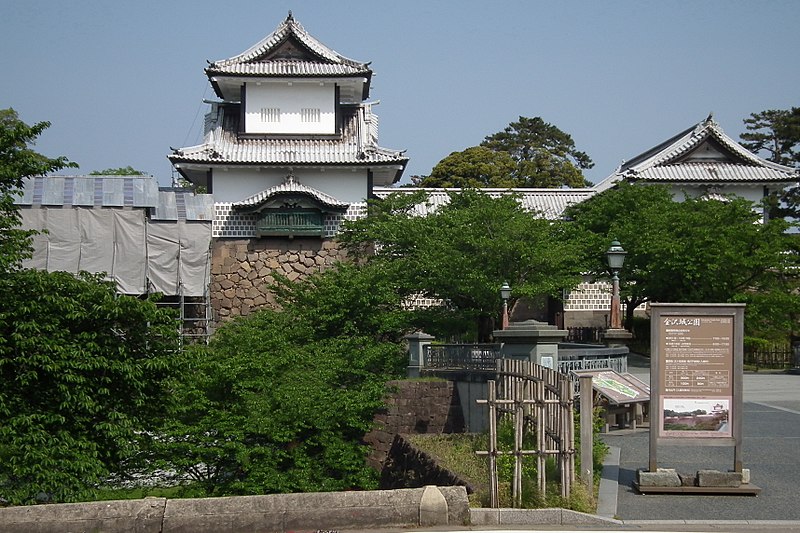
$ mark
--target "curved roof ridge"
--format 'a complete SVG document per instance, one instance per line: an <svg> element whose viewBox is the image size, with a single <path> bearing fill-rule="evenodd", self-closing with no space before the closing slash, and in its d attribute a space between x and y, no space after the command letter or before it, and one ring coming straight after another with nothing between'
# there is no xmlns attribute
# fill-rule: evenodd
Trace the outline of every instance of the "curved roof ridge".
<svg viewBox="0 0 800 533"><path fill-rule="evenodd" d="M262 204L275 195L290 193L301 194L310 196L325 206L338 210L348 209L349 204L341 201L330 195L314 188L300 183L291 171L286 177L282 183L268 188L245 199L233 204L233 207L256 207Z"/></svg>
<svg viewBox="0 0 800 533"><path fill-rule="evenodd" d="M345 57L327 46L307 32L301 24L295 20L290 10L286 19L280 23L274 31L243 52L230 58L216 61L210 63L210 67L218 67L229 66L244 63L251 63L256 62L267 54L291 35L312 52L323 59L330 63L343 64L365 68L368 64Z"/></svg>
<svg viewBox="0 0 800 533"><path fill-rule="evenodd" d="M751 152L724 132L722 128L713 118L711 113L707 118L625 162L610 175L593 186L598 193L610 188L623 179L653 181L661 181L718 180L724 175L726 182L737 181L772 182L795 181L800 173L797 169L769 161ZM728 153L732 160L728 162L716 161L703 164L693 161L679 161L682 157L691 152L708 139L713 139ZM713 167L726 170L720 174L719 178L698 174L698 169L706 169Z"/></svg>
<svg viewBox="0 0 800 533"><path fill-rule="evenodd" d="M725 133L721 126L710 116L693 127L672 138L669 143L662 143L660 152L653 151L651 157L638 161L634 164L629 164L626 169L635 173L653 166L659 166L671 164L675 160L688 153L709 138L713 138L733 154L752 165L759 166L766 166L778 171L791 173L793 169L764 159L749 151Z"/></svg>

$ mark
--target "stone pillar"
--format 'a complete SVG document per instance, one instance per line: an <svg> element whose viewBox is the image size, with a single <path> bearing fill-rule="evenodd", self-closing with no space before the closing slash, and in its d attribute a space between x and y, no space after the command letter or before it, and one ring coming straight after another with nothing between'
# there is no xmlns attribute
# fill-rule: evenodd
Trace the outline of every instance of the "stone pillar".
<svg viewBox="0 0 800 533"><path fill-rule="evenodd" d="M546 323L534 320L511 323L507 329L493 331L495 341L500 342L502 356L508 358L527 359L534 363L556 370L558 366L558 344L567 336L568 332Z"/></svg>
<svg viewBox="0 0 800 533"><path fill-rule="evenodd" d="M613 346L627 346L632 341L633 337L632 333L631 333L625 329L617 328L611 328L602 333L602 340L605 345L610 347Z"/></svg>
<svg viewBox="0 0 800 533"><path fill-rule="evenodd" d="M431 344L435 337L420 331L404 336L408 343L409 363L407 369L407 377L412 378L419 377L421 373L421 369L425 366L424 354L426 346Z"/></svg>

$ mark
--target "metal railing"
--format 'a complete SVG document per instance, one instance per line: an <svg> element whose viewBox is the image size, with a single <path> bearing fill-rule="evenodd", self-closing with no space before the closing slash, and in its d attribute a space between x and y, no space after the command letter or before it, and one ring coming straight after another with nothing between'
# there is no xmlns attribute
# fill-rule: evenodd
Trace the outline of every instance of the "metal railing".
<svg viewBox="0 0 800 533"><path fill-rule="evenodd" d="M595 327L568 327L567 330L568 334L565 340L566 342L581 343L601 343L601 336L604 330L603 328Z"/></svg>
<svg viewBox="0 0 800 533"><path fill-rule="evenodd" d="M627 373L627 356L619 356L617 357L609 357L593 358L587 357L576 359L559 359L559 371L563 373L569 373L572 371L589 370L610 369L620 373Z"/></svg>
<svg viewBox="0 0 800 533"><path fill-rule="evenodd" d="M496 361L501 358L499 344L437 344L425 346L424 368L430 370L486 371L494 372L496 366Z"/></svg>
<svg viewBox="0 0 800 533"><path fill-rule="evenodd" d="M757 368L786 369L798 366L798 354L794 353L792 346L788 344L782 345L776 345L763 349L746 349L744 353L744 364L748 365L752 365Z"/></svg>
<svg viewBox="0 0 800 533"><path fill-rule="evenodd" d="M482 371L493 372L496 368L496 361L502 358L499 344L435 344L425 346L423 368L427 370L472 371ZM594 357L590 355L580 357L574 356L559 358L558 371L564 374L568 374L572 371L584 370L611 369L619 373L627 373L627 356L612 356Z"/></svg>

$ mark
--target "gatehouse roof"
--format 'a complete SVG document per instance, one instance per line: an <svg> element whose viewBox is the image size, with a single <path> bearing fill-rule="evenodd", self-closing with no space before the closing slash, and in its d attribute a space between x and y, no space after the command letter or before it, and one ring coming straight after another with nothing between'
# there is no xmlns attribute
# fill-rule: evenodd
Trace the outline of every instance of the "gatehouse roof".
<svg viewBox="0 0 800 533"><path fill-rule="evenodd" d="M480 188L480 192L495 198L511 194L517 196L521 206L529 212L538 214L547 219L553 220L561 217L564 211L568 206L582 202L596 193L592 188L570 189L535 188ZM415 206L415 213L424 216L434 212L441 206L450 202L450 193L459 193L463 189L455 188L404 188L374 187L373 194L378 198L383 199L394 193L405 194L410 194L420 191L425 191L427 198L426 202Z"/></svg>
<svg viewBox="0 0 800 533"><path fill-rule="evenodd" d="M209 78L220 75L227 76L286 77L345 77L360 76L370 79L372 74L369 64L345 57L327 46L308 33L299 22L295 20L290 10L286 19L270 34L243 52L231 58L211 62L205 70Z"/></svg>
<svg viewBox="0 0 800 533"><path fill-rule="evenodd" d="M710 114L706 119L652 148L623 163L615 172L594 187L599 191L608 189L621 180L658 183L714 184L753 183L789 184L798 180L798 170L766 160L749 151L725 133Z"/></svg>

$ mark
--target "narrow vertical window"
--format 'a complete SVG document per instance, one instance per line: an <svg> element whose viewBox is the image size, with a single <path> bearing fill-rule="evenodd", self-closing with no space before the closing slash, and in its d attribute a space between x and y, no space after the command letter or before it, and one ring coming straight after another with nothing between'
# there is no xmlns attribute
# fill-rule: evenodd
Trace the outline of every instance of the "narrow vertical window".
<svg viewBox="0 0 800 533"><path fill-rule="evenodd" d="M306 123L319 123L321 119L321 110L318 108L301 108L301 122Z"/></svg>
<svg viewBox="0 0 800 533"><path fill-rule="evenodd" d="M280 122L280 108L261 108L261 121L265 123L276 123Z"/></svg>

